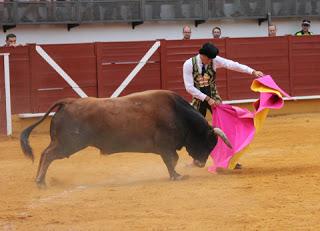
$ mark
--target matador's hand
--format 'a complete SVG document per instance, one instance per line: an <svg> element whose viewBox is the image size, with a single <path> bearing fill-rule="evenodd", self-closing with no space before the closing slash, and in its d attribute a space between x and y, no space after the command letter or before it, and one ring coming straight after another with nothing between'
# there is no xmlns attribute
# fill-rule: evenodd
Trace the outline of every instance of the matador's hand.
<svg viewBox="0 0 320 231"><path fill-rule="evenodd" d="M208 101L207 101L210 106L216 107L219 103L219 102L214 100L211 98L210 97Z"/></svg>
<svg viewBox="0 0 320 231"><path fill-rule="evenodd" d="M253 76L257 78L260 77L264 76L264 75L261 71L257 71L255 69L252 73Z"/></svg>

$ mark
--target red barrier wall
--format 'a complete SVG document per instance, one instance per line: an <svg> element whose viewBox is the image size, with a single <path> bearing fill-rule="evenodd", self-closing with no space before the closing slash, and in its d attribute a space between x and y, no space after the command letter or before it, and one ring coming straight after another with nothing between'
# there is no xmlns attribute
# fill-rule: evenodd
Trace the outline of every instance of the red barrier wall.
<svg viewBox="0 0 320 231"><path fill-rule="evenodd" d="M31 77L30 68L30 61L29 54L30 46L19 46L12 48L1 48L0 53L10 53L9 57L10 69L11 98L12 110L12 114L22 113L28 111L30 111L31 107L30 82ZM2 69L1 74L3 77L3 71ZM4 81L2 76L1 81ZM1 67L3 68L3 63Z"/></svg>
<svg viewBox="0 0 320 231"><path fill-rule="evenodd" d="M98 84L98 97L110 97L112 94L137 65L141 59L156 41L148 41L146 42L120 42L100 43L96 43ZM160 52L159 48L152 56L147 63L125 89L120 95L125 95L130 93L152 89L161 89L160 68Z"/></svg>
<svg viewBox="0 0 320 231"><path fill-rule="evenodd" d="M87 95L97 97L97 78L96 63L95 44L63 44L61 45L40 45L46 52L77 84ZM69 97L79 97L75 91L71 87L36 51L34 44L30 52L32 75L32 112L45 112L53 102L59 99Z"/></svg>
<svg viewBox="0 0 320 231"><path fill-rule="evenodd" d="M296 96L309 95L320 95L320 36L309 36L307 37L303 36L298 37L289 37L290 53L289 57L290 59L290 73L292 89L292 95Z"/></svg>
<svg viewBox="0 0 320 231"><path fill-rule="evenodd" d="M265 37L261 38L228 38L216 40L210 39L180 40L161 40L161 46L142 69L121 95L125 95L134 92L152 89L167 89L172 90L189 99L191 98L185 91L183 83L182 67L185 60L197 54L202 44L209 41L214 43L220 48L220 55L250 66L267 74L271 74L278 84L293 96L312 95L320 95L320 67L319 63L320 57L320 36L297 37L289 36L280 36L272 38ZM139 42L115 42L76 44L40 45L81 88L88 96L108 97L112 94L156 41L143 41ZM46 111L50 104L61 98L78 96L62 78L35 50L35 45L30 45L11 48L0 48L1 53L10 52L10 67L12 106L13 114L19 113L40 112ZM217 77L218 90L223 99L228 100L252 98L257 96L249 90L252 77L248 75L222 69L218 69ZM3 60L0 64L0 84L3 88ZM0 105L4 105L4 92L1 87ZM0 109L1 116L3 116L3 109Z"/></svg>
<svg viewBox="0 0 320 231"><path fill-rule="evenodd" d="M254 69L263 71L266 74L272 75L276 82L285 90L290 94L289 71L288 46L288 37L276 37L270 38L236 38L226 39L226 56L230 59L249 66ZM255 98L258 96L249 90L253 77L249 75L227 70L228 90L228 99L236 99Z"/></svg>

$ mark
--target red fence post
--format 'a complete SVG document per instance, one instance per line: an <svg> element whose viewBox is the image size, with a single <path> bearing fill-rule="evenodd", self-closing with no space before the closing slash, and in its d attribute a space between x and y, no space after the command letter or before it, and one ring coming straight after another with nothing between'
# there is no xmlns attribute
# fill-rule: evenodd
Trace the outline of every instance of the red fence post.
<svg viewBox="0 0 320 231"><path fill-rule="evenodd" d="M104 90L105 83L106 79L105 76L103 77L102 59L102 53L101 55L103 43L99 42L96 42L95 45L96 62L97 78L97 97L101 98L106 97L106 93Z"/></svg>
<svg viewBox="0 0 320 231"><path fill-rule="evenodd" d="M161 40L160 41L160 70L161 86L160 84L161 89L167 89L167 82L168 76L167 67L168 69L167 62L167 52L166 41L167 40L163 39Z"/></svg>
<svg viewBox="0 0 320 231"><path fill-rule="evenodd" d="M6 108L5 95L4 76L4 60L3 56L0 56L0 134L2 135L6 135L6 113L5 106Z"/></svg>
<svg viewBox="0 0 320 231"><path fill-rule="evenodd" d="M231 71L227 70L226 71L226 94L227 98L223 100L230 100L231 98L231 92L229 88L230 88L229 77L229 72ZM228 51L229 49L229 38L225 38L225 58L229 57Z"/></svg>
<svg viewBox="0 0 320 231"><path fill-rule="evenodd" d="M287 36L288 46L288 55L289 71L289 87L290 89L288 93L293 96L294 95L293 80L292 74L293 74L292 56L292 36L290 35Z"/></svg>
<svg viewBox="0 0 320 231"><path fill-rule="evenodd" d="M38 112L38 101L36 83L36 79L34 75L34 74L36 71L36 67L37 67L35 59L36 53L35 48L36 44L29 44L29 65L30 83L30 94L31 112L33 113Z"/></svg>

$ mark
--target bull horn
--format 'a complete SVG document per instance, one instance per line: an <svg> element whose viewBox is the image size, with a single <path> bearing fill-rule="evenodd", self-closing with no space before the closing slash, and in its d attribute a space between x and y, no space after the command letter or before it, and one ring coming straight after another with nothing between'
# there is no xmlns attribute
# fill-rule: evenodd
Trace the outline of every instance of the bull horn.
<svg viewBox="0 0 320 231"><path fill-rule="evenodd" d="M232 146L230 142L224 132L219 128L215 128L213 129L215 134L222 138L222 139L227 146L232 149Z"/></svg>

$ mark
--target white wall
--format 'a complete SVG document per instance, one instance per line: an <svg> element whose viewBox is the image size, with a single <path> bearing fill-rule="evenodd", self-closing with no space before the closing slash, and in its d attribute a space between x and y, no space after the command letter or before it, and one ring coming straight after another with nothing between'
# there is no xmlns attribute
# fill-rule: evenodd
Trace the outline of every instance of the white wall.
<svg viewBox="0 0 320 231"><path fill-rule="evenodd" d="M195 27L193 21L167 22L147 22L138 26L133 30L130 24L123 23L105 24L83 24L68 31L66 25L19 25L15 28L9 30L5 33L0 33L0 38L1 44L4 44L6 34L13 33L17 35L18 43L58 44L61 43L78 43L100 41L128 41L164 39L180 39L182 36L182 29L183 25L191 25L192 29L192 38L212 38L211 31L214 26L218 26L222 28L222 37L244 37L267 36L267 22L263 22L259 27L257 20L240 20L236 21L232 20L228 21L223 21L208 21ZM273 20L273 23L277 25L278 29L278 35L282 35L293 34L301 29L301 18L297 19L283 19ZM320 20L314 19L310 30L316 34L320 34Z"/></svg>

